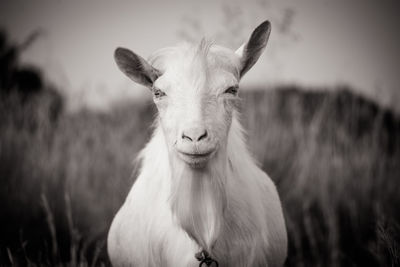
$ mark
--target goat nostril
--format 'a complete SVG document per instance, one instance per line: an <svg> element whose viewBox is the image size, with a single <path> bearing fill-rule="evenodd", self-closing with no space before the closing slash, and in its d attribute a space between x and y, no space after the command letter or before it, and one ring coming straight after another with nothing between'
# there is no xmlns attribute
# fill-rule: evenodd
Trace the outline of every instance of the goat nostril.
<svg viewBox="0 0 400 267"><path fill-rule="evenodd" d="M207 130L199 128L193 128L183 132L182 133L181 138L184 140L194 142L198 142L208 137L208 133Z"/></svg>
<svg viewBox="0 0 400 267"><path fill-rule="evenodd" d="M185 133L182 133L182 139L188 139L189 141L193 141L192 138L188 137L190 136L185 135Z"/></svg>
<svg viewBox="0 0 400 267"><path fill-rule="evenodd" d="M208 135L207 130L205 130L203 134L196 140L199 141L207 137Z"/></svg>

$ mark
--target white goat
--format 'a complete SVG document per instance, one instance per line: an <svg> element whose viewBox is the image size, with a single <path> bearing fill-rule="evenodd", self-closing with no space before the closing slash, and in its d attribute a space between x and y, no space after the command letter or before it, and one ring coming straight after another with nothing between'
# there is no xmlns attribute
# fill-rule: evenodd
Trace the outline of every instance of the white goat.
<svg viewBox="0 0 400 267"><path fill-rule="evenodd" d="M238 82L256 62L267 44L271 28L269 22L265 21L255 29L248 41L235 52L225 48L211 44L203 39L199 45L186 44L158 51L147 61L127 49L116 48L115 59L119 67L130 79L151 89L158 112L155 131L152 138L141 153L141 171L126 200L114 219L108 235L108 252L113 266L169 266L173 267L210 266L248 267L263 266L282 266L287 255L287 235L280 200L273 182L254 162L245 144L243 130L238 119Z"/></svg>

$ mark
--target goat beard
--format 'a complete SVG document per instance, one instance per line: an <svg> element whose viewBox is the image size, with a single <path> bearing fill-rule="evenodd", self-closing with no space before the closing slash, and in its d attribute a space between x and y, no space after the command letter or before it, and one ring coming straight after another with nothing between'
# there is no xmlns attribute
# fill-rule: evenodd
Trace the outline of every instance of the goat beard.
<svg viewBox="0 0 400 267"><path fill-rule="evenodd" d="M224 212L227 204L226 191L226 172L227 166L226 153L218 153L210 161L204 169L196 169L191 167L176 157L172 159L171 164L172 183L170 203L172 211L177 221L183 229L201 248L206 250L212 255L212 249L221 231L224 221Z"/></svg>

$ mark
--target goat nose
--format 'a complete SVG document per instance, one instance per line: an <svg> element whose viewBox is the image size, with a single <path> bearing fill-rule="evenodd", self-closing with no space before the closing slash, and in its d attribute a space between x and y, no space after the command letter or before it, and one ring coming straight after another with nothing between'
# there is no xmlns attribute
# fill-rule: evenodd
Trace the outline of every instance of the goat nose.
<svg viewBox="0 0 400 267"><path fill-rule="evenodd" d="M200 141L208 137L208 133L206 129L200 127L196 127L183 131L182 134L182 139L190 141Z"/></svg>

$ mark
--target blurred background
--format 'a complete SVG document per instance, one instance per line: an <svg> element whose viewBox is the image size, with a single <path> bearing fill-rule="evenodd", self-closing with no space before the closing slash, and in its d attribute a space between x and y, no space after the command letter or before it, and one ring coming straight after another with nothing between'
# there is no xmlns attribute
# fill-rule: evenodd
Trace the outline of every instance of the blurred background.
<svg viewBox="0 0 400 267"><path fill-rule="evenodd" d="M134 158L150 137L152 121L156 114L147 90L134 84L119 71L113 60L114 49L118 46L128 47L145 58L158 49L184 41L197 42L204 36L234 50L248 38L254 28L267 18L272 24L272 31L266 51L241 83L243 123L248 132L249 147L262 167L276 183L282 200L289 236L289 253L286 266L400 266L400 105L399 76L400 60L399 1L348 0L330 1L305 0L297 1L261 0L235 1L153 1L103 1L2 0L0 4L0 265L83 266L109 265L106 250L106 235L112 219L134 181L137 167Z"/></svg>

